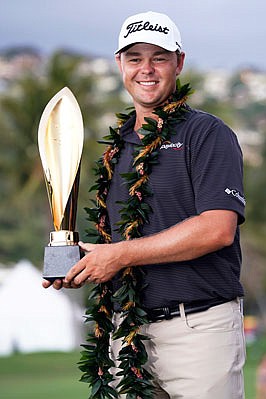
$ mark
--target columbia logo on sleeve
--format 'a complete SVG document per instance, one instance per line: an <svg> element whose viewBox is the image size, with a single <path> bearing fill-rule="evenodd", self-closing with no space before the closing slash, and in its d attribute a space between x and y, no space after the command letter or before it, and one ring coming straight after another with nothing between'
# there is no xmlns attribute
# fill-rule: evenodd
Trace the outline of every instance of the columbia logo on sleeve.
<svg viewBox="0 0 266 399"><path fill-rule="evenodd" d="M246 205L246 201L244 197L240 195L240 193L235 189L231 189L227 188L224 190L226 194L231 195L238 199L239 201L243 203L243 205Z"/></svg>

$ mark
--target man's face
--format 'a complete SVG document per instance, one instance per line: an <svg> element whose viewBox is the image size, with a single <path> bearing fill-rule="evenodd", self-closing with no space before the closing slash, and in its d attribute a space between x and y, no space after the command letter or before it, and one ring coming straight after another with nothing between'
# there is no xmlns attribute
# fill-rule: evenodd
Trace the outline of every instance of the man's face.
<svg viewBox="0 0 266 399"><path fill-rule="evenodd" d="M153 109L165 102L168 98L175 90L176 82L176 78L180 73L182 69L184 60L184 53L181 54L179 61L176 53L167 51L155 45L142 43L134 45L116 57L117 62L123 78L124 85L126 89L132 97L135 107L140 108Z"/></svg>

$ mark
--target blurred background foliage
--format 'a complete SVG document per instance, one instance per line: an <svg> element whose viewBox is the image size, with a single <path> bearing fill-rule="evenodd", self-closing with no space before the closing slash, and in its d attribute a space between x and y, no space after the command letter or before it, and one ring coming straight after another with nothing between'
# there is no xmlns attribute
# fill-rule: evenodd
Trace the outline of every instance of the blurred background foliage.
<svg viewBox="0 0 266 399"><path fill-rule="evenodd" d="M84 206L90 206L90 199L93 195L87 192L93 181L93 164L103 149L96 141L108 133L109 126L115 124L115 114L131 104L123 86L114 62L106 59L88 57L72 52L59 50L48 57L41 57L38 52L30 48L8 50L0 55L0 194L1 201L0 214L0 264L11 265L23 258L28 259L38 267L42 268L43 249L49 238L49 232L53 230L37 143L37 132L41 115L48 101L61 89L65 86L70 88L79 102L83 116L85 129L85 141L82 162L77 226L81 239L86 240L85 230L88 226ZM266 205L265 175L266 151L265 139L266 131L266 79L265 74L252 70L240 70L230 74L222 71L203 72L188 67L181 76L182 83L190 82L195 91L189 102L192 106L217 115L230 125L237 134L243 150L245 163L245 193L247 200L246 222L241 228L242 233L243 265L242 279L246 290L247 311L257 311L266 320L265 302L266 280L265 255L266 217Z"/></svg>

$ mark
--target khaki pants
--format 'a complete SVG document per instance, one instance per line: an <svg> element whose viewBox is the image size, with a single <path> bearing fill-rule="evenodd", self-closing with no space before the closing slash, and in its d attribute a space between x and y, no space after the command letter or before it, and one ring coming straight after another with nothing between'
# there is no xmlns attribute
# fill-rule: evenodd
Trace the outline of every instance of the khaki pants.
<svg viewBox="0 0 266 399"><path fill-rule="evenodd" d="M245 344L244 340L241 305L240 300L237 300L213 307L203 312L185 315L183 304L180 305L181 317L151 323L143 327L142 332L151 338L150 341L145 341L146 348L149 358L146 368L150 370L155 378L156 393L153 399L244 399L244 393L243 374L242 370L245 360ZM115 359L121 344L119 340L112 343L112 351ZM115 315L115 324L119 323L119 315Z"/></svg>

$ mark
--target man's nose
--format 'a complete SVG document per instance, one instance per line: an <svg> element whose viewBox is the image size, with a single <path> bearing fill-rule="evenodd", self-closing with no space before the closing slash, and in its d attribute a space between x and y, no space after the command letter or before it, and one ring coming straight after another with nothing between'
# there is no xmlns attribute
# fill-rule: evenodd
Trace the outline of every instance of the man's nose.
<svg viewBox="0 0 266 399"><path fill-rule="evenodd" d="M151 60L148 60L144 61L144 62L142 66L142 73L146 74L150 74L154 72L154 66L152 61Z"/></svg>

